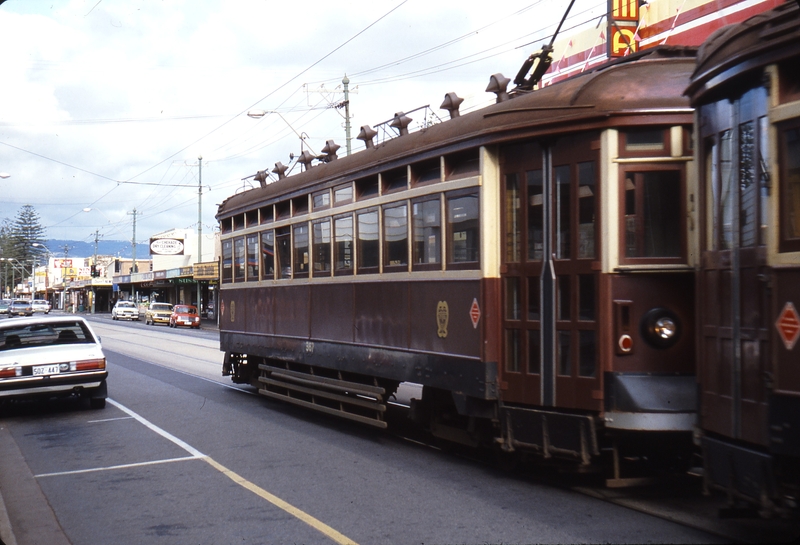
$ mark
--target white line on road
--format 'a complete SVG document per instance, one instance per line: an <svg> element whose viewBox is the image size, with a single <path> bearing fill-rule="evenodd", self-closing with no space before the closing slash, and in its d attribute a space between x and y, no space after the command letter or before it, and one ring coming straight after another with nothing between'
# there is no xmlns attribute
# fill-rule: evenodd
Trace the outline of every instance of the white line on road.
<svg viewBox="0 0 800 545"><path fill-rule="evenodd" d="M144 466L174 462L201 459L234 482L315 529L333 541L342 545L358 545L354 541L319 520L288 503L222 465L185 442L147 420L130 409L107 397L107 402L116 407L151 430L186 450L192 456L106 467L36 475L37 478L76 474Z"/></svg>

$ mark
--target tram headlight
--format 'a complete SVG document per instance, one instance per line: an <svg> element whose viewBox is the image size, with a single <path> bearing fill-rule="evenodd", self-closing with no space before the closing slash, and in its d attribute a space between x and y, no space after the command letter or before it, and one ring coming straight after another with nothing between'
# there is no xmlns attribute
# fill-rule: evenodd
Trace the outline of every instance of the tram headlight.
<svg viewBox="0 0 800 545"><path fill-rule="evenodd" d="M643 337L647 343L654 347L663 349L668 348L676 344L680 337L681 331L680 323L678 317L671 311L667 309L658 307L650 310L643 317L641 323L641 332Z"/></svg>

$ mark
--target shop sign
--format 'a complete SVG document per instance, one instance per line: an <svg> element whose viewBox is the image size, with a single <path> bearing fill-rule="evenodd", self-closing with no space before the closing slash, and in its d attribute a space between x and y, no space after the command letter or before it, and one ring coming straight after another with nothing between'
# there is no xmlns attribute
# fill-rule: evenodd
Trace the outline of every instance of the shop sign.
<svg viewBox="0 0 800 545"><path fill-rule="evenodd" d="M151 255L184 255L184 239L168 238L156 238L154 239L150 239L150 251Z"/></svg>
<svg viewBox="0 0 800 545"><path fill-rule="evenodd" d="M219 266L217 262L210 262L208 263L199 263L194 265L194 278L204 280L213 280L219 278Z"/></svg>

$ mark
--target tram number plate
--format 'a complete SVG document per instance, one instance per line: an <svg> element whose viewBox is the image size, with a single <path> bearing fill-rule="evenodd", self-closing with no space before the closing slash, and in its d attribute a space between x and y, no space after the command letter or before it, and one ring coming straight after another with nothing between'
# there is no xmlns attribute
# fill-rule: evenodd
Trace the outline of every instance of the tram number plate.
<svg viewBox="0 0 800 545"><path fill-rule="evenodd" d="M58 374L60 372L58 363L57 365L53 365L33 366L33 376L45 376L54 374Z"/></svg>

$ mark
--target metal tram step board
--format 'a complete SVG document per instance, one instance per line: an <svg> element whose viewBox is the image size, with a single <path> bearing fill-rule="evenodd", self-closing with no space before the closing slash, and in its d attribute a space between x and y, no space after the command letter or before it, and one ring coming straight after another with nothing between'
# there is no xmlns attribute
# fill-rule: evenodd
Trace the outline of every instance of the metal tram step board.
<svg viewBox="0 0 800 545"><path fill-rule="evenodd" d="M294 371L259 363L261 373L257 381L265 386L258 390L260 394L314 410L355 421L383 429L387 428L387 423L382 419L387 407L384 401L385 389L381 387ZM353 409L360 410L357 414Z"/></svg>

